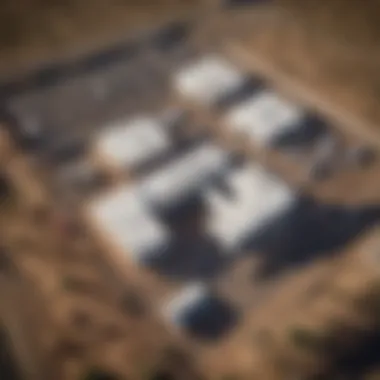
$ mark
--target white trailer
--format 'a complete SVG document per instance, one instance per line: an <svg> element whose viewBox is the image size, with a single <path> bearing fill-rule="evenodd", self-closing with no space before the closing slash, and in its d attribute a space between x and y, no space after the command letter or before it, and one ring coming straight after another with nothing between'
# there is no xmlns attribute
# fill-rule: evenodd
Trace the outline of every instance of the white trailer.
<svg viewBox="0 0 380 380"><path fill-rule="evenodd" d="M140 116L126 122L120 122L106 128L98 135L94 143L94 148L97 159L102 161L105 164L116 170L133 169L146 162L153 159L170 148L171 144L169 136L161 122L157 119Z"/></svg>
<svg viewBox="0 0 380 380"><path fill-rule="evenodd" d="M245 82L245 76L240 72L230 63L223 58L216 55L211 55L205 56L183 68L175 75L174 82L174 87L177 92L186 99L209 106L213 105L227 94L236 90Z"/></svg>
<svg viewBox="0 0 380 380"><path fill-rule="evenodd" d="M266 89L231 108L226 114L224 118L224 122L227 128L234 132L244 135L259 147L268 147L280 136L286 133L297 131L300 127L305 114L302 108L284 99L277 94Z"/></svg>

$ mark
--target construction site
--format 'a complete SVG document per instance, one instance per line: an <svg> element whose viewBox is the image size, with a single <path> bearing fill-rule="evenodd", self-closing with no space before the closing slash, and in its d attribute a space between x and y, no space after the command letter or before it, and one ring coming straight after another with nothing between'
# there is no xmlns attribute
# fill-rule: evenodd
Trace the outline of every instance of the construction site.
<svg viewBox="0 0 380 380"><path fill-rule="evenodd" d="M352 2L332 1L331 6L311 1L168 1L163 4L96 4L88 14L73 0L77 21L59 1L49 7L41 3L41 18L23 26L3 24L3 60L0 66L0 324L0 379L19 380L294 380L374 380L380 378L380 175L378 115L376 92L376 51L370 64L362 56L372 48L376 35L362 31ZM344 8L352 24L359 25L356 39L347 34L347 24L334 22ZM17 6L8 5L4 17L27 17ZM53 32L47 36L35 26L43 21ZM315 30L326 23L324 33ZM352 43L342 44L345 35Z"/></svg>

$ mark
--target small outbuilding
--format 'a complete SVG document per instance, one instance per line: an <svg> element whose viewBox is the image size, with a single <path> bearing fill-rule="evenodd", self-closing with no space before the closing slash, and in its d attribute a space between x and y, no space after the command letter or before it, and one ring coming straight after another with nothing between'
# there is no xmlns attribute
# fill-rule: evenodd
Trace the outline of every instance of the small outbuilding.
<svg viewBox="0 0 380 380"><path fill-rule="evenodd" d="M166 151L170 148L170 139L165 130L158 119L141 116L125 122L120 122L106 128L98 135L94 143L94 148L96 159L116 170L134 169L146 163L150 160L154 160L157 156Z"/></svg>
<svg viewBox="0 0 380 380"><path fill-rule="evenodd" d="M263 147L267 147L274 143L279 136L295 131L299 128L304 115L303 109L297 105L287 101L274 92L266 90L254 95L233 107L228 111L224 119L226 125L230 130L244 135L251 140L258 146Z"/></svg>
<svg viewBox="0 0 380 380"><path fill-rule="evenodd" d="M219 99L225 97L228 93L233 92L244 83L245 76L229 62L216 54L205 56L183 68L177 73L174 79L174 86L176 91L185 98L205 105L213 105L217 103Z"/></svg>
<svg viewBox="0 0 380 380"><path fill-rule="evenodd" d="M226 335L238 322L238 312L228 301L211 291L201 284L191 284L174 296L164 308L164 313L167 320L174 325L176 329L183 331L191 337L204 341L214 341L219 339Z"/></svg>

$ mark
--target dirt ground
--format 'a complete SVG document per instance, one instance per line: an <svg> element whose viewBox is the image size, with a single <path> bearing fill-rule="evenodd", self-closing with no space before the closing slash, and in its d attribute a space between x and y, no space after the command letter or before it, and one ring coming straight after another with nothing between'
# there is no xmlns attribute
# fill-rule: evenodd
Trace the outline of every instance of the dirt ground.
<svg viewBox="0 0 380 380"><path fill-rule="evenodd" d="M148 0L140 1L124 0L68 1L56 0L52 1L36 0L30 1L19 0L3 2L0 12L0 78L5 78L13 74L19 74L43 63L64 59L79 55L128 39L132 33L138 33L158 25L175 17L189 17L200 11L208 1L202 0L162 0L152 1Z"/></svg>
<svg viewBox="0 0 380 380"><path fill-rule="evenodd" d="M232 37L247 53L251 52L257 57L263 58L276 71L281 72L301 83L308 91L317 93L325 102L336 106L349 117L360 119L372 136L376 136L380 119L379 112L379 54L375 41L378 33L376 19L378 15L376 9L377 1L353 2L334 1L330 2L307 1L303 2L279 0L277 6L268 6L266 14L259 19L248 18L242 22L236 21L236 31L241 24L241 33Z"/></svg>
<svg viewBox="0 0 380 380"><path fill-rule="evenodd" d="M147 379L164 374L172 373L175 379L182 378L191 380L196 378L195 369L181 341L171 337L153 311L144 292L144 286L132 275L127 278L120 278L102 257L101 250L74 212L68 213L50 199L48 190L42 185L29 163L15 150L3 151L2 171L10 173L10 185L17 189L22 183L29 188L26 193L15 191L1 202L0 230L1 246L1 322L11 341L12 350L24 378L40 380L61 379L88 379L92 370L96 379L101 370L109 375L132 379Z"/></svg>
<svg viewBox="0 0 380 380"><path fill-rule="evenodd" d="M147 25L165 20L176 15L201 15L209 4L216 4L217 0L146 0L142 1L124 0L98 0L90 2L74 0L66 1L19 0L3 2L0 12L0 53L1 63L0 70L1 76L26 68L38 62L70 56L123 39L132 31L141 30ZM377 45L380 33L379 26L378 0L355 1L335 0L326 1L306 0L276 0L269 5L279 6L291 20L291 24L302 31L303 44L309 47L308 53L315 59L327 61L331 72L343 69L351 78L360 77L372 88L367 90L377 96L378 92L378 69L380 54ZM290 29L280 40L285 43L292 31Z"/></svg>

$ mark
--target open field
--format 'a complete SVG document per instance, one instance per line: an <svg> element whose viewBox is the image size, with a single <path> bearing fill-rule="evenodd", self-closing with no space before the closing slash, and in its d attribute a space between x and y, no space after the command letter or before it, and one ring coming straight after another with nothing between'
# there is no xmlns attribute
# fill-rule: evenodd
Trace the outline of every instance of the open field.
<svg viewBox="0 0 380 380"><path fill-rule="evenodd" d="M28 1L18 0L4 3L1 8L0 15L0 78L6 78L10 75L18 74L44 63L77 56L127 39L133 34L141 32L158 25L175 17L193 17L203 8L206 2L202 0L191 0L187 1L177 0L141 1L121 0L109 1L105 0L93 1Z"/></svg>

